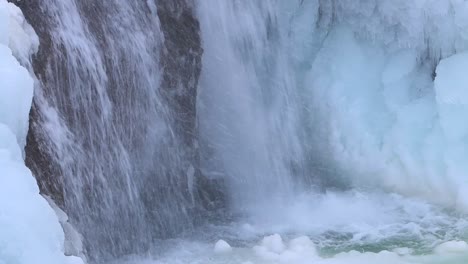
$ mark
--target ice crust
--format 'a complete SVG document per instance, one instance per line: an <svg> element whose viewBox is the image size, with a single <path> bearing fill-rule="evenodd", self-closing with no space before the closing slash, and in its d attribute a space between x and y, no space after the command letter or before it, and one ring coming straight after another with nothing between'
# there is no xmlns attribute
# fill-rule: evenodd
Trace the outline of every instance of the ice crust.
<svg viewBox="0 0 468 264"><path fill-rule="evenodd" d="M64 256L64 236L63 231L53 210L47 202L39 193L39 189L35 180L31 173L24 163L23 150L25 145L28 126L28 120L33 94L33 79L26 68L21 66L19 62L27 67L29 58L38 47L38 39L31 27L26 23L20 9L5 0L0 0L0 143L0 264L32 264L45 263L49 264L82 263L80 258Z"/></svg>

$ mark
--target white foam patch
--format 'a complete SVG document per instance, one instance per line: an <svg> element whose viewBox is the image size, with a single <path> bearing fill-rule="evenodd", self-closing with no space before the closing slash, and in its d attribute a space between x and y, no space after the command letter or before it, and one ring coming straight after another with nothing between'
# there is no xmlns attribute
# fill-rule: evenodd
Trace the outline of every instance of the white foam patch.
<svg viewBox="0 0 468 264"><path fill-rule="evenodd" d="M214 252L219 254L223 254L227 253L232 252L232 248L226 241L222 240L218 240L215 244L214 248Z"/></svg>
<svg viewBox="0 0 468 264"><path fill-rule="evenodd" d="M317 258L315 247L308 237L301 237L291 240L288 246L284 245L283 241L280 235L276 234L274 235L264 237L260 245L254 247L253 249L257 257L264 260L268 261L284 263L293 263L302 259L308 259L309 261L313 260Z"/></svg>

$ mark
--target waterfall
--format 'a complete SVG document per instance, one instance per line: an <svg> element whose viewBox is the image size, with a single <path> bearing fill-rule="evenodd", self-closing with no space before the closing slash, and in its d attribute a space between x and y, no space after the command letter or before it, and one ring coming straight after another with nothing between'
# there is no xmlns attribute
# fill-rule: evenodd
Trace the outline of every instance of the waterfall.
<svg viewBox="0 0 468 264"><path fill-rule="evenodd" d="M196 143L195 97L202 54L198 24L194 17L192 3L184 1L120 1L98 2L45 0L32 2L19 2L27 19L31 22L40 36L41 46L34 60L34 71L41 84L36 86L26 152L26 162L38 179L43 194L51 196L69 215L70 221L85 238L86 249L91 257L103 257L146 251L154 239L169 237L186 230L203 221L202 217L209 210L217 206L209 187L210 182L200 176ZM204 187L203 193L199 191L199 185Z"/></svg>
<svg viewBox="0 0 468 264"><path fill-rule="evenodd" d="M242 210L256 202L263 203L275 199L284 200L295 192L294 178L301 178L303 163L302 150L300 145L299 98L293 71L287 53L287 30L284 26L287 18L280 7L275 6L274 1L219 1L215 3L199 2L198 12L203 30L204 48L203 64L198 101L198 111L203 152L202 161L206 175L224 175L230 187L230 204L235 208Z"/></svg>
<svg viewBox="0 0 468 264"><path fill-rule="evenodd" d="M435 1L381 0L155 0L138 1L124 0L93 1L81 0L16 0L17 4L38 35L41 44L31 63L25 59L36 82L25 149L25 162L37 180L41 193L67 214L69 223L83 236L85 254L92 263L112 262L123 256L155 255L164 261L174 256L182 258L181 262L226 262L226 258L206 253L215 237L224 252L232 252L240 262L250 263L250 258L257 260L301 262L302 249L310 250L304 256L318 263L339 263L351 257L357 263L376 262L387 257L394 263L400 263L415 250L416 254L456 251L468 252L468 244L459 241L437 248L438 244L452 240L462 240L468 226L462 214L467 212L468 130L464 117L468 114L465 69L468 64L468 3L460 0ZM245 250L264 235L258 246ZM284 234L289 244L284 244L280 234Z"/></svg>

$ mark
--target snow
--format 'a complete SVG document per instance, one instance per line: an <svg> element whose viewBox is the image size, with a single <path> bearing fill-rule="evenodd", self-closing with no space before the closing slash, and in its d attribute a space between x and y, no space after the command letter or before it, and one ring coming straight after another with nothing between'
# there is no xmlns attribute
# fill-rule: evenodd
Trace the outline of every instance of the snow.
<svg viewBox="0 0 468 264"><path fill-rule="evenodd" d="M37 48L38 42L37 37L26 23L18 8L4 0L0 0L0 78L1 82L0 87L0 227L0 264L7 264L15 263L22 264L48 263L53 264L73 263L75 264L82 263L80 259L72 257L65 257L63 252L64 240L63 231L54 212L45 199L40 196L37 184L29 169L25 165L22 155L27 133L29 112L31 105L33 93L33 80L26 69L19 64L18 60L27 65L27 59Z"/></svg>
<svg viewBox="0 0 468 264"><path fill-rule="evenodd" d="M225 241L224 240L220 240L216 242L214 248L214 252L219 254L223 254L228 253L232 251L232 247Z"/></svg>

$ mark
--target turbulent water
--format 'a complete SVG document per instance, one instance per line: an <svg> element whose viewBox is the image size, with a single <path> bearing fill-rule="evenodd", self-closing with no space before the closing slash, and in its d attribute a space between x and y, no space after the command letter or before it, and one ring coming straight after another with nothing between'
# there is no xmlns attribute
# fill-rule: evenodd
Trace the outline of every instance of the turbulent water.
<svg viewBox="0 0 468 264"><path fill-rule="evenodd" d="M83 237L84 252L67 252L87 256L91 263L444 263L466 263L468 259L468 241L467 148L468 78L464 71L468 66L468 2L457 0L438 1L434 0L269 0L83 1L38 0L33 2L21 1L17 3L40 38L40 46L30 65L22 58L37 79L25 152L26 163L35 175L43 195L48 196L69 215L69 221Z"/></svg>

